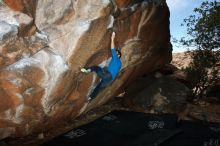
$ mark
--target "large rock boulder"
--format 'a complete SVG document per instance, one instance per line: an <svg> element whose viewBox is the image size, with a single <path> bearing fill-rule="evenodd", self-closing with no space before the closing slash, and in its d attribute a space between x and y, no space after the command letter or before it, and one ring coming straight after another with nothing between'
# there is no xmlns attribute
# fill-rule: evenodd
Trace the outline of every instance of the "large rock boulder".
<svg viewBox="0 0 220 146"><path fill-rule="evenodd" d="M178 113L182 112L185 108L187 99L191 94L191 90L188 88L183 84L167 76L163 76L156 74L155 76L153 75L148 75L147 77L143 78L137 80L127 88L125 95L125 104L129 105L132 108L136 110L144 112L157 113L159 114L164 113Z"/></svg>
<svg viewBox="0 0 220 146"><path fill-rule="evenodd" d="M24 136L34 132L36 133L51 128L56 127L56 123L68 119L72 119L85 112L106 102L112 97L122 91L136 78L155 70L170 62L172 49L170 42L169 23L169 10L164 0L140 0L136 1L126 0L81 0L77 1L73 0L41 0L37 1L33 0L5 0L0 2L0 100L0 139L10 136ZM87 97L96 84L96 74L85 75L80 72L80 68L84 66L88 67L94 65L101 64L105 64L110 55L110 38L113 29L116 33L116 46L122 51L122 68L119 75L116 80L99 94L97 98L88 104Z"/></svg>

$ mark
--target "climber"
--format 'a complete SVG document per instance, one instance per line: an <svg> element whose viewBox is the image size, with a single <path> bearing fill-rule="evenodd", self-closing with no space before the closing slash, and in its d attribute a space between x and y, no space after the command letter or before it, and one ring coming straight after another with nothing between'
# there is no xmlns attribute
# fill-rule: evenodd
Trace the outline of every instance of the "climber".
<svg viewBox="0 0 220 146"><path fill-rule="evenodd" d="M95 98L98 94L100 90L104 88L114 80L117 76L121 68L121 62L120 57L121 59L121 54L119 50L116 50L114 42L115 36L115 32L112 33L111 42L111 51L112 57L109 64L107 66L103 67L97 66L97 65L87 68L81 68L81 72L88 74L88 73L95 72L100 79L99 83L97 85L88 98L88 100L91 100Z"/></svg>

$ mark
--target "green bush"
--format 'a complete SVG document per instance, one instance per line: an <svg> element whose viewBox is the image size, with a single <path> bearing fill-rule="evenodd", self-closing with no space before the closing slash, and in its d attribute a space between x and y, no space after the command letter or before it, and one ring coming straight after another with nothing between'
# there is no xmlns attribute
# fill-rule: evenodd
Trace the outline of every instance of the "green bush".
<svg viewBox="0 0 220 146"><path fill-rule="evenodd" d="M220 62L219 56L220 48L220 2L214 1L210 2L206 1L201 4L200 8L194 8L194 14L190 16L186 19L184 19L184 24L181 25L187 25L187 31L188 37L182 38L180 41L182 44L188 47L194 47L196 50L190 50L192 59L192 61L188 67L184 69L186 71L189 81L191 81L191 88L193 89L193 93L194 97L199 98L206 97L207 91L214 86L220 82L219 77L218 68L215 68L216 64Z"/></svg>
<svg viewBox="0 0 220 146"><path fill-rule="evenodd" d="M216 68L215 67L215 55L210 53L212 53L212 52L205 50L207 51L197 51L192 53L192 59L193 59L189 66L184 69L186 71L188 80L191 82L191 87L193 90L193 96L197 98L202 98L206 97L207 91L209 90L217 84L219 83L218 69Z"/></svg>

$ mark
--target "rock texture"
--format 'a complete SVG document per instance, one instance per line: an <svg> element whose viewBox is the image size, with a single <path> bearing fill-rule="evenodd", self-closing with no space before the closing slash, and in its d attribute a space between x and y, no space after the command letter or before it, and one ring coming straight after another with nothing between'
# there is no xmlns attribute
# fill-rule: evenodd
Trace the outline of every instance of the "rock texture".
<svg viewBox="0 0 220 146"><path fill-rule="evenodd" d="M147 77L141 78L137 80L132 84L130 85L125 94L125 99L124 103L134 109L142 112L162 114L163 113L178 113L183 111L185 107L187 99L191 94L191 92L189 88L179 82L174 80L168 76L164 76L158 73L154 75L148 75Z"/></svg>
<svg viewBox="0 0 220 146"><path fill-rule="evenodd" d="M170 62L172 49L170 42L169 23L169 10L164 0L139 0L135 1L127 0L82 0L78 1L72 0L41 0L37 1L33 0L5 0L0 2L0 111L0 139L11 136L21 137L34 133L39 133L48 129L55 127L58 122L69 119L72 119L85 112L104 103L116 94L121 92L136 78L153 71L161 67L166 63ZM97 98L88 104L87 97L96 84L97 79L95 74L85 75L80 73L79 69L84 66L88 67L94 65L101 64L105 64L110 55L110 37L113 29L116 33L116 46L122 51L122 69L119 75L115 81L99 94Z"/></svg>
<svg viewBox="0 0 220 146"><path fill-rule="evenodd" d="M190 63L192 60L192 59L189 52L183 52L179 53L173 53L172 55L172 59L171 64L175 65L178 69L179 67L179 69L188 67Z"/></svg>

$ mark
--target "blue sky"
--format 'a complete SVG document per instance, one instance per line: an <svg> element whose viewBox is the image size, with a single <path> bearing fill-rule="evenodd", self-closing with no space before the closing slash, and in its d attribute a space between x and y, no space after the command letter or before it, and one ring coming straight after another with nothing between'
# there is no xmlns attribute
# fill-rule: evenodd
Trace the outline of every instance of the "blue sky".
<svg viewBox="0 0 220 146"><path fill-rule="evenodd" d="M171 15L170 16L170 31L172 36L178 39L182 37L186 36L186 27L180 26L183 21L183 19L188 17L189 15L193 14L193 9L196 7L200 6L200 5L204 0L167 0L167 3L169 7ZM171 43L173 44L173 52L181 52L185 51L185 47L176 47L175 44Z"/></svg>

